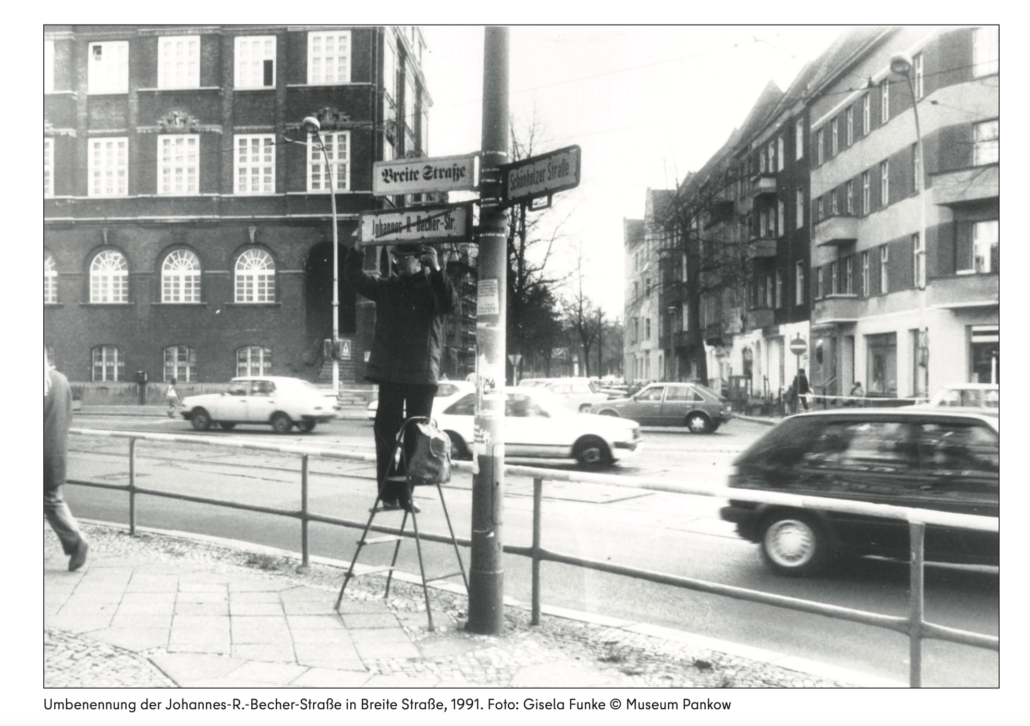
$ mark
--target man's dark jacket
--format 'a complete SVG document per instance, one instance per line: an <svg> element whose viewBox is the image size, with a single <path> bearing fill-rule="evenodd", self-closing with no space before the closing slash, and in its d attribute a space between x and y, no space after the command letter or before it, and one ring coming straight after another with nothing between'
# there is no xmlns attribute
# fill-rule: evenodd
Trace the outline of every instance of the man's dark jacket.
<svg viewBox="0 0 1030 726"><path fill-rule="evenodd" d="M346 253L343 277L357 292L376 304L376 318L372 348L364 378L375 383L437 384L440 371L443 327L443 317L456 308L456 294L452 283L443 270L406 277L393 276L384 279L363 271L364 255L362 250L351 248Z"/></svg>
<svg viewBox="0 0 1030 726"><path fill-rule="evenodd" d="M66 471L67 440L72 416L72 394L70 386L65 376L53 369L50 373L51 383L49 393L44 396L43 459L43 473L44 489L53 491L65 483Z"/></svg>

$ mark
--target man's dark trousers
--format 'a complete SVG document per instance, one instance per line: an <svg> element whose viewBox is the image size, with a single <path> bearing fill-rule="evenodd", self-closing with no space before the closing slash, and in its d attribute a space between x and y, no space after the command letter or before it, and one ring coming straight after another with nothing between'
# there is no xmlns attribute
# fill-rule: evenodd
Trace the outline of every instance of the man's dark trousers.
<svg viewBox="0 0 1030 726"><path fill-rule="evenodd" d="M374 426L374 434L377 458L377 479L381 487L382 501L387 502L397 502L403 504L408 500L408 488L405 482L384 482L395 448L397 435L405 419L417 416L429 417L432 413L433 400L437 389L436 384L414 384L380 383L377 410ZM414 449L414 437L409 437L406 442L406 452L409 457ZM402 464L397 473L404 473Z"/></svg>

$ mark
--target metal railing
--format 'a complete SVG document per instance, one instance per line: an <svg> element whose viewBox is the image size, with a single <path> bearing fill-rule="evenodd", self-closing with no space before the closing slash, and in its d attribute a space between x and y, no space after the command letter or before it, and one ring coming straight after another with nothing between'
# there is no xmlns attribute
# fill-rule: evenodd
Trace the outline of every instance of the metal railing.
<svg viewBox="0 0 1030 726"><path fill-rule="evenodd" d="M910 663L909 686L920 687L922 679L922 640L933 639L998 651L1000 638L929 623L924 618L924 541L926 524L998 533L998 518L952 513L861 502L742 489L700 487L647 478L557 471L525 466L506 465L506 474L533 478L533 509L532 542L531 546L504 545L503 552L532 559L531 623L540 624L541 562L555 562L721 596L809 613L896 631L909 637ZM749 589L578 557L546 549L542 545L542 512L544 480L589 483L690 495L705 496L907 521L910 535L910 591L908 615L901 618ZM128 439L128 485L69 479L70 484L127 492L129 496L129 535L136 535L136 496L147 495L299 519L301 524L301 555L303 568L310 565L308 527L311 522L363 529L366 522L310 513L308 503L310 457L375 462L375 455L338 452L308 447L256 443L240 440L211 439L195 436L72 429L73 435ZM140 440L250 450L300 456L300 510L288 510L140 487L136 485L136 442ZM419 532L421 540L451 544L451 536ZM413 533L374 524L370 529L381 533L414 537ZM471 464L453 461L453 470L471 472ZM471 539L456 537L457 543L471 548Z"/></svg>

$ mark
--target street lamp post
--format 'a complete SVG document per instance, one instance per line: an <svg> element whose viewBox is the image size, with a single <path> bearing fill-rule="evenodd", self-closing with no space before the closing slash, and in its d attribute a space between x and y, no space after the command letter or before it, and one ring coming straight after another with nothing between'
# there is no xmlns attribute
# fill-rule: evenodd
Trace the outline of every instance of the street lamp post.
<svg viewBox="0 0 1030 726"><path fill-rule="evenodd" d="M919 194L918 200L920 217L919 234L920 249L915 261L917 266L915 273L917 286L919 322L918 340L919 362L923 368L923 396L929 396L929 349L928 344L929 332L925 320L927 267L926 266L928 241L926 236L927 228L925 194L925 160L918 107L918 98L916 97L912 77L913 59L905 53L895 53L890 60L890 69L894 73L905 77L912 100L916 134L916 151L918 162L915 183L918 184Z"/></svg>

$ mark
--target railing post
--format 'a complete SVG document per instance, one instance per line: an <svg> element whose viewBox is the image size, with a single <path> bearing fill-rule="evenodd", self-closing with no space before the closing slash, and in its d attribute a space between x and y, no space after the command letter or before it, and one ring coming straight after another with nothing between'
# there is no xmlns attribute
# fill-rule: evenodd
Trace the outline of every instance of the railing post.
<svg viewBox="0 0 1030 726"><path fill-rule="evenodd" d="M308 495L309 473L309 455L303 453L302 458L301 485L301 505L302 549L302 565L296 570L302 573L307 572L309 568L308 515Z"/></svg>
<svg viewBox="0 0 1030 726"><path fill-rule="evenodd" d="M910 559L910 598L909 621L910 659L910 687L917 688L921 687L921 652L922 630L924 619L924 553L925 523L910 521L909 525L911 554Z"/></svg>
<svg viewBox="0 0 1030 726"><path fill-rule="evenodd" d="M532 563L532 583L531 606L532 610L531 625L540 625L540 548L542 521L542 490L543 480L537 476L534 480L533 505Z"/></svg>
<svg viewBox="0 0 1030 726"><path fill-rule="evenodd" d="M136 461L135 454L136 438L129 438L129 522L130 536L135 536L135 521L136 517L135 502L136 493L135 474L135 465Z"/></svg>

